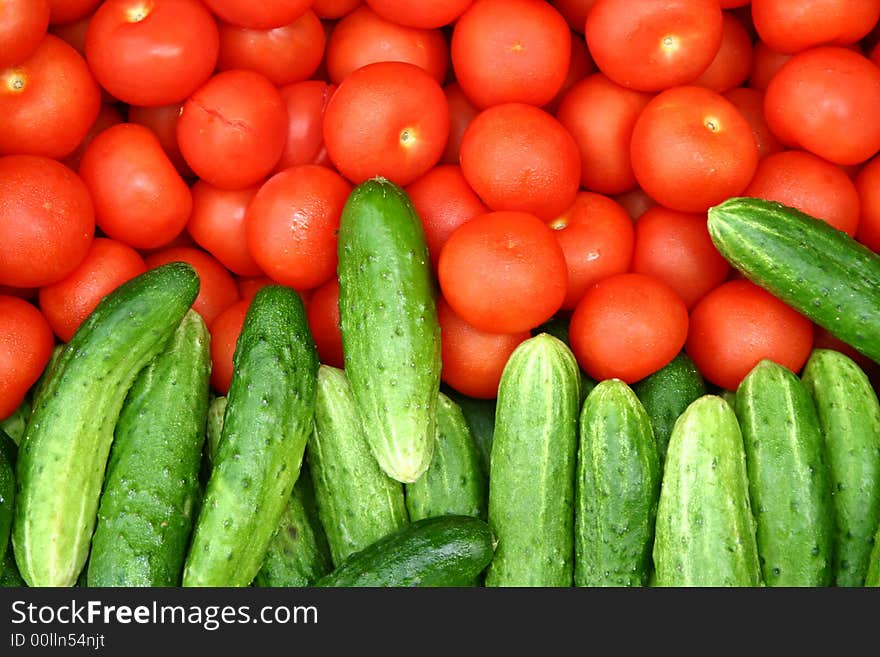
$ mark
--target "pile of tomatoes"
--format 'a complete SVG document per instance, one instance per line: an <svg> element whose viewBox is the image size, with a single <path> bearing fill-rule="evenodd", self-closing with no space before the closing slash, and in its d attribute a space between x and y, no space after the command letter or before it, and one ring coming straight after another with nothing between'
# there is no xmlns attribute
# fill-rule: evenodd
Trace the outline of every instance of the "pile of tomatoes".
<svg viewBox="0 0 880 657"><path fill-rule="evenodd" d="M0 419L12 413L44 368L55 344L66 342L104 294L147 269L177 259L193 264L202 281L195 307L212 331L213 387L222 395L229 385L232 352L251 296L268 282L290 286L302 295L322 362L344 366L337 310L336 233L344 204L355 184L382 175L406 189L422 221L437 282L444 382L467 395L491 398L512 349L551 318L566 320L573 351L587 375L634 382L661 368L684 348L710 383L729 390L763 356L799 371L812 346L834 346L863 359L775 298L737 275L715 249L706 230L706 209L731 196L746 195L778 200L822 219L880 251L880 0L277 0L0 0Z"/></svg>

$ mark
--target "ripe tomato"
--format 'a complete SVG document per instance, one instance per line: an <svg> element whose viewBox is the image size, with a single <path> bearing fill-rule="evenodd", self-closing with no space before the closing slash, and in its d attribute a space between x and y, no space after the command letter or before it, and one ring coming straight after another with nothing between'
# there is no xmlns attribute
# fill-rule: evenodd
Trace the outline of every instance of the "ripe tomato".
<svg viewBox="0 0 880 657"><path fill-rule="evenodd" d="M748 80L748 86L753 89L764 92L777 71L791 58L792 54L781 53L771 49L768 45L759 39L754 43L751 68Z"/></svg>
<svg viewBox="0 0 880 657"><path fill-rule="evenodd" d="M462 319L481 331L497 333L513 333L530 330L553 316L560 308L566 294L567 274L565 256L552 230L536 216L523 212L501 211L487 213L471 219L452 232L441 250L438 265L438 280L443 295L453 309Z"/></svg>
<svg viewBox="0 0 880 657"><path fill-rule="evenodd" d="M128 106L128 122L139 124L152 130L169 159L182 177L194 177L193 173L181 154L177 139L177 125L182 109L183 103L152 107Z"/></svg>
<svg viewBox="0 0 880 657"><path fill-rule="evenodd" d="M701 373L708 381L728 390L736 390L742 379L760 360L767 358L797 373L805 363L813 345L813 327L812 322L763 289L744 279L729 281L717 287L702 298L691 311L689 332L685 349Z"/></svg>
<svg viewBox="0 0 880 657"><path fill-rule="evenodd" d="M38 297L41 310L55 334L64 342L68 342L82 323L105 296L127 281L146 271L146 266L140 254L131 247L121 242L107 238L98 237L93 242L85 258L72 272L58 282L40 288Z"/></svg>
<svg viewBox="0 0 880 657"><path fill-rule="evenodd" d="M546 111L555 115L563 98L573 86L597 70L591 58L586 44L583 38L577 34L572 33L571 40L571 51L568 69L565 79L554 97L542 107Z"/></svg>
<svg viewBox="0 0 880 657"><path fill-rule="evenodd" d="M0 43L3 43L3 50L0 54L0 70L20 63L27 59L36 49L48 30L50 13L50 5L49 0L5 0L0 7Z"/></svg>
<svg viewBox="0 0 880 657"><path fill-rule="evenodd" d="M764 96L762 91L741 85L722 94L727 100L733 103L750 125L756 142L759 159L776 152L783 150L783 146L769 128L763 112Z"/></svg>
<svg viewBox="0 0 880 657"><path fill-rule="evenodd" d="M47 285L62 279L78 266L90 248L94 235L94 211L88 188L75 172L55 160L39 156L11 155L0 158L0 245L0 284L23 288Z"/></svg>
<svg viewBox="0 0 880 657"><path fill-rule="evenodd" d="M78 172L88 187L93 199L97 225L106 235L139 249L151 249L167 244L184 229L191 210L192 202L190 190L165 153L153 132L138 124L124 123L110 127L94 138L83 153Z"/></svg>
<svg viewBox="0 0 880 657"><path fill-rule="evenodd" d="M553 99L565 80L570 60L571 32L564 18L553 6L541 0L476 0L455 22L451 42L451 57L455 76L462 89L476 106L483 108L502 103L520 102L541 107Z"/></svg>
<svg viewBox="0 0 880 657"><path fill-rule="evenodd" d="M50 18L50 24L55 25L67 24L86 17L93 13L102 0L50 0L51 9Z"/></svg>
<svg viewBox="0 0 880 657"><path fill-rule="evenodd" d="M237 277L237 284L241 298L251 300L259 290L268 285L272 285L277 284L266 275L250 277L240 276Z"/></svg>
<svg viewBox="0 0 880 657"><path fill-rule="evenodd" d="M250 303L250 299L240 299L218 314L214 320L209 326L210 339L210 349L212 364L210 382L217 394L224 395L228 393L233 373L233 357Z"/></svg>
<svg viewBox="0 0 880 657"><path fill-rule="evenodd" d="M271 29L292 23L311 6L313 0L202 0L218 18L228 23L251 29Z"/></svg>
<svg viewBox="0 0 880 657"><path fill-rule="evenodd" d="M688 331L688 313L683 301L668 285L650 276L634 273L623 273L604 278L589 288L576 307L569 324L569 337L572 350L583 370L594 379L599 380L616 377L627 383L633 383L657 371L670 362L684 346Z"/></svg>
<svg viewBox="0 0 880 657"><path fill-rule="evenodd" d="M551 4L561 13L568 23L571 29L583 34L585 27L587 16L596 0L551 0Z"/></svg>
<svg viewBox="0 0 880 657"><path fill-rule="evenodd" d="M0 397L0 420L5 419L11 415L23 401L28 391L36 382L45 368L51 356L54 346L54 338L51 328L43 315L33 304L14 296L0 295L0 316L3 320L0 324L0 389L3 393Z"/></svg>
<svg viewBox="0 0 880 657"><path fill-rule="evenodd" d="M445 149L440 161L444 164L453 164L458 165L460 161L460 146L463 135L467 127L480 110L468 99L457 82L453 81L444 86L444 92L449 107L450 119L450 130Z"/></svg>
<svg viewBox="0 0 880 657"><path fill-rule="evenodd" d="M323 140L323 117L330 98L337 87L322 80L305 80L280 87L279 92L287 108L288 126L284 149L274 171L277 172L296 165L310 164L331 165Z"/></svg>
<svg viewBox="0 0 880 657"><path fill-rule="evenodd" d="M74 170L78 169L83 154L87 147L96 136L111 126L124 122L124 118L115 104L102 104L98 116L83 139L74 151L60 161L67 166Z"/></svg>
<svg viewBox="0 0 880 657"><path fill-rule="evenodd" d="M694 84L722 93L739 86L745 82L751 71L753 52L751 35L741 21L729 12L724 12L721 44L714 58L707 68L695 79Z"/></svg>
<svg viewBox="0 0 880 657"><path fill-rule="evenodd" d="M425 29L436 28L451 24L466 10L473 0L447 0L443 2L436 2L436 0L410 0L404 3L397 0L366 0L367 5L379 15L387 20L395 22L401 25Z"/></svg>
<svg viewBox="0 0 880 657"><path fill-rule="evenodd" d="M314 0L310 8L321 18L333 20L339 19L352 12L362 4L362 0Z"/></svg>
<svg viewBox="0 0 880 657"><path fill-rule="evenodd" d="M751 4L751 14L758 36L773 49L785 53L795 53L820 44L847 45L855 43L868 34L880 18L880 1L875 0L771 0L753 0Z"/></svg>
<svg viewBox="0 0 880 657"><path fill-rule="evenodd" d="M654 200L643 191L639 186L633 189L618 195L614 196L614 200L618 202L627 212L631 219L636 220L649 208L655 204Z"/></svg>
<svg viewBox="0 0 880 657"><path fill-rule="evenodd" d="M880 157L875 157L861 168L854 181L860 199L860 217L856 233L856 237L860 242L876 252L880 253Z"/></svg>
<svg viewBox="0 0 880 657"><path fill-rule="evenodd" d="M340 326L340 320L338 304L339 296L339 285L338 278L332 277L326 282L314 289L307 311L307 319L318 353L321 363L340 368L344 368L344 354Z"/></svg>

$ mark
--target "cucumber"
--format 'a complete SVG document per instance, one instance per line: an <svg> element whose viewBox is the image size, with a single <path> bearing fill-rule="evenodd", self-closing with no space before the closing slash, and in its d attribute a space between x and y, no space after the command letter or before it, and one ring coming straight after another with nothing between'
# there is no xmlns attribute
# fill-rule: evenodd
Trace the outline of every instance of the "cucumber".
<svg viewBox="0 0 880 657"><path fill-rule="evenodd" d="M19 444L24 433L32 408L31 401L26 396L12 414L0 422L0 430L6 431L6 433L17 446Z"/></svg>
<svg viewBox="0 0 880 657"><path fill-rule="evenodd" d="M0 588L25 587L26 585L19 572L12 550L7 550L5 557L0 562Z"/></svg>
<svg viewBox="0 0 880 657"><path fill-rule="evenodd" d="M880 587L880 525L874 537L874 544L870 555L868 568L865 581L865 587Z"/></svg>
<svg viewBox="0 0 880 657"><path fill-rule="evenodd" d="M367 435L349 382L343 370L322 363L318 370L317 397L313 432L308 441L307 456L313 477L316 503L320 520L326 532L333 564L338 565L349 555L362 549L382 537L406 525L409 521L406 508L403 485L383 472L370 451Z"/></svg>
<svg viewBox="0 0 880 657"><path fill-rule="evenodd" d="M564 342L567 346L571 347L569 336L570 317L560 315L556 315L531 331L533 337L543 332L554 336ZM580 371L581 383L581 404L598 382L581 369Z"/></svg>
<svg viewBox="0 0 880 657"><path fill-rule="evenodd" d="M779 203L756 198L732 197L708 210L708 227L711 238L718 251L748 279L765 289L841 340L873 360L880 363L880 257L868 248L826 222Z"/></svg>
<svg viewBox="0 0 880 657"><path fill-rule="evenodd" d="M38 404L41 396L44 392L48 383L51 379L53 371L59 360L66 346L65 344L56 344L45 367L41 375L29 392L29 396L31 401L31 407Z"/></svg>
<svg viewBox="0 0 880 657"><path fill-rule="evenodd" d="M338 239L339 313L346 372L365 425L372 428L367 434L371 450L380 466L389 476L403 483L410 483L418 479L429 466L433 451L440 376L440 331L436 308L436 291L422 225L405 191L387 179L374 177L357 185L349 196L341 215Z"/></svg>
<svg viewBox="0 0 880 657"><path fill-rule="evenodd" d="M580 395L578 366L570 349L560 340L543 332L522 342L512 353L503 371L499 387L489 483L488 520L494 536L498 539L497 551L486 573L485 586L490 587L513 586L569 587L573 581L575 467L577 450L577 429Z"/></svg>
<svg viewBox="0 0 880 657"><path fill-rule="evenodd" d="M831 582L834 539L834 518L831 498L830 475L824 449L824 441L813 402L801 380L790 369L766 359L758 363L741 382L736 392L736 411L745 447L751 506L756 522L756 536L763 580L767 586L800 587L830 586Z"/></svg>
<svg viewBox="0 0 880 657"><path fill-rule="evenodd" d="M0 560L5 558L8 548L13 516L15 489L15 465L17 448L11 437L0 428Z"/></svg>
<svg viewBox="0 0 880 657"><path fill-rule="evenodd" d="M496 405L496 398L484 399L474 398L463 394L441 383L441 390L449 399L457 404L464 415L478 452L481 467L485 477L488 477L492 442L493 442Z"/></svg>
<svg viewBox="0 0 880 657"><path fill-rule="evenodd" d="M86 563L114 428L127 393L139 372L162 350L200 291L198 275L188 263L174 262L150 270L126 282L104 297L68 342L33 408L21 443L17 467L18 488L13 529L13 546L20 573L29 586L72 586Z"/></svg>
<svg viewBox="0 0 880 657"><path fill-rule="evenodd" d="M415 521L423 518L441 515L468 515L486 520L487 480L483 472L477 448L461 409L455 402L441 392L439 396L437 411L437 432L433 458L427 472L415 482L405 485L405 498L410 520Z"/></svg>
<svg viewBox="0 0 880 657"><path fill-rule="evenodd" d="M438 516L413 522L352 554L330 573L315 583L319 587L470 587L492 559L495 543L488 525L482 520L469 516Z"/></svg>
<svg viewBox="0 0 880 657"><path fill-rule="evenodd" d="M575 564L574 585L583 587L610 586L645 586L648 582L660 483L660 465L649 416L631 388L620 379L607 379L598 383L585 400L580 413L575 500Z"/></svg>
<svg viewBox="0 0 880 657"><path fill-rule="evenodd" d="M211 364L210 335L203 319L195 310L189 310L163 351L141 371L129 392L117 423L104 483L87 569L87 585L91 587L168 587L180 585L182 569L193 524L193 512L199 490L198 479L205 436Z"/></svg>
<svg viewBox="0 0 880 657"><path fill-rule="evenodd" d="M653 432L661 468L665 460L668 443L675 422L691 402L708 393L706 383L693 361L686 353L682 352L661 369L633 384L632 388L649 416Z"/></svg>
<svg viewBox="0 0 880 657"><path fill-rule="evenodd" d="M206 426L206 441L205 445L208 462L212 462L216 454L222 431L223 419L227 404L227 396L217 396L209 403Z"/></svg>
<svg viewBox="0 0 880 657"><path fill-rule="evenodd" d="M876 531L880 521L880 408L876 393L864 371L849 357L835 350L814 349L803 368L802 379L814 402L823 434L831 481L831 491L836 527L833 573L835 585L840 587L863 586Z"/></svg>
<svg viewBox="0 0 880 657"><path fill-rule="evenodd" d="M744 448L736 414L720 396L704 395L690 404L674 424L661 483L653 551L656 585L668 587L754 587L763 585L757 547L755 522L751 511Z"/></svg>
<svg viewBox="0 0 880 657"><path fill-rule="evenodd" d="M299 474L306 444L312 425L315 405L318 358L300 296L289 287L270 285L259 289L248 310L233 358L233 370L221 436L185 563L182 584L187 587L249 586L259 571Z"/></svg>

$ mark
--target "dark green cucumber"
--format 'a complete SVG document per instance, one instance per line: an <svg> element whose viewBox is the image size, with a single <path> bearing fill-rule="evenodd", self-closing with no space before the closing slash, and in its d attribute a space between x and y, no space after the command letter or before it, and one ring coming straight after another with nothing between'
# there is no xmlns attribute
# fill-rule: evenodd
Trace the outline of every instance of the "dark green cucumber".
<svg viewBox="0 0 880 657"><path fill-rule="evenodd" d="M835 554L833 567L834 583L838 586L861 586L865 579L876 530L880 522L880 408L876 393L864 371L849 357L835 350L815 349L811 354L802 372L802 379L814 402L825 441L825 448L831 479L831 491L836 525Z"/></svg>
<svg viewBox="0 0 880 657"><path fill-rule="evenodd" d="M30 586L73 586L86 562L115 425L127 393L137 375L164 347L198 294L199 280L195 270L187 263L173 262L148 271L128 281L103 298L67 344L35 404L22 440L17 466L18 489L13 530L13 545L20 572Z"/></svg>
<svg viewBox="0 0 880 657"><path fill-rule="evenodd" d="M290 288L272 285L259 289L249 306L233 357L233 370L221 436L185 563L182 586L237 587L249 586L259 571L299 474L314 415L318 358L300 295Z"/></svg>
<svg viewBox="0 0 880 657"><path fill-rule="evenodd" d="M708 210L708 229L713 242L721 254L751 281L764 288L826 330L873 360L880 362L880 256L830 224L785 205L756 198L733 197Z"/></svg>
<svg viewBox="0 0 880 657"><path fill-rule="evenodd" d="M167 587L180 585L183 565L192 528L208 407L211 363L210 335L203 319L196 311L190 309L162 352L143 369L129 391L118 421L107 467L87 569L87 584L91 587Z"/></svg>
<svg viewBox="0 0 880 657"><path fill-rule="evenodd" d="M376 541L358 552L352 554L333 571L315 583L320 587L470 587L493 558L494 540L488 525L482 520L469 516L437 516L416 521Z"/></svg>
<svg viewBox="0 0 880 657"><path fill-rule="evenodd" d="M880 587L880 526L879 526L874 538L874 544L870 555L868 568L865 581L865 587Z"/></svg>
<svg viewBox="0 0 880 657"><path fill-rule="evenodd" d="M560 340L543 332L521 343L511 355L503 371L499 386L489 484L488 521L498 541L497 552L486 574L485 586L516 586L567 587L573 583L574 492L580 381L577 363L570 349Z"/></svg>
<svg viewBox="0 0 880 657"><path fill-rule="evenodd" d="M485 520L488 482L483 472L478 451L468 425L460 407L446 395L440 392L437 409L437 433L433 459L427 471L415 482L405 485L406 506L411 521L439 515L467 515L480 518Z"/></svg>
<svg viewBox="0 0 880 657"><path fill-rule="evenodd" d="M763 585L757 548L755 523L750 504L744 446L736 415L729 405L718 395L704 395L690 404L675 423L670 440L662 480L657 515L653 553L656 586L677 587L750 587Z"/></svg>
<svg viewBox="0 0 880 657"><path fill-rule="evenodd" d="M631 388L618 378L600 381L587 397L581 409L575 497L575 567L574 582L576 586L646 586L649 574L661 475L660 465L649 416Z"/></svg>
<svg viewBox="0 0 880 657"><path fill-rule="evenodd" d="M25 587L26 585L19 572L12 550L7 550L6 554L0 562L0 588Z"/></svg>
<svg viewBox="0 0 880 657"><path fill-rule="evenodd" d="M15 489L15 464L17 451L16 446L11 437L0 428L0 560L4 559L8 548L13 516Z"/></svg>
<svg viewBox="0 0 880 657"><path fill-rule="evenodd" d="M339 311L346 372L366 426L372 427L367 436L373 453L381 468L391 477L403 483L413 482L425 472L431 460L435 434L437 396L440 382L440 332L436 308L436 291L422 225L405 191L385 178L372 178L356 186L348 198L341 215L338 240Z"/></svg>
<svg viewBox="0 0 880 657"><path fill-rule="evenodd" d="M736 411L745 447L751 505L756 524L756 537L763 578L766 586L803 587L827 586L831 584L834 537L834 518L831 498L830 475L824 449L824 441L813 402L801 380L789 369L770 360L762 360L743 379L736 392Z"/></svg>
<svg viewBox="0 0 880 657"><path fill-rule="evenodd" d="M371 453L365 429L349 382L343 370L322 363L318 371L318 388L313 432L308 441L307 454L313 480L318 513L327 536L333 563L337 566L350 554L359 550L408 523L403 485L383 472Z"/></svg>
<svg viewBox="0 0 880 657"><path fill-rule="evenodd" d="M6 432L15 444L19 444L26 428L27 422L32 409L31 401L26 396L12 414L0 422L0 429Z"/></svg>
<svg viewBox="0 0 880 657"><path fill-rule="evenodd" d="M478 451L481 466L485 476L488 477L489 471L489 465L494 432L496 398L484 399L474 398L463 394L441 383L441 391L459 406L465 418Z"/></svg>
<svg viewBox="0 0 880 657"><path fill-rule="evenodd" d="M682 351L671 361L661 369L633 384L632 388L642 404L650 419L661 467L664 463L669 439L675 422L689 404L707 392L706 382L690 357Z"/></svg>

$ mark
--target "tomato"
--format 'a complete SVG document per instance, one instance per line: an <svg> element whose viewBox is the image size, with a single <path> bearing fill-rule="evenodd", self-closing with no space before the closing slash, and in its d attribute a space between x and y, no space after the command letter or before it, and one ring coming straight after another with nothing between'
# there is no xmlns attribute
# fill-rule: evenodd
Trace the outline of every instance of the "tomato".
<svg viewBox="0 0 880 657"><path fill-rule="evenodd" d="M618 378L629 384L640 380L665 366L682 350L688 333L688 313L683 301L668 285L651 276L635 273L622 273L603 278L588 289L571 315L569 327L569 338L572 350L581 368L595 380Z"/></svg>
<svg viewBox="0 0 880 657"><path fill-rule="evenodd" d="M339 19L352 12L362 4L362 0L314 0L310 8L322 19Z"/></svg>
<svg viewBox="0 0 880 657"><path fill-rule="evenodd" d="M734 105L716 92L698 86L680 86L663 91L649 101L634 125L631 143L631 156L633 171L640 186L659 203L673 209L685 212L701 212L729 197L739 194L751 180L758 162L757 146L749 123Z"/></svg>
<svg viewBox="0 0 880 657"><path fill-rule="evenodd" d="M858 224L860 208L859 196L855 184L839 167L809 152L797 150L788 150L769 155L760 161L753 179L743 192L744 196L756 197L779 202L821 219L851 236L855 235Z"/></svg>
<svg viewBox="0 0 880 657"><path fill-rule="evenodd" d="M180 102L189 96L210 77L217 62L219 42L217 26L209 11L197 0L105 0L91 18L87 31L85 53L90 67L101 86L119 100L132 105L157 106Z"/></svg>
<svg viewBox="0 0 880 657"><path fill-rule="evenodd" d="M584 33L587 16L596 0L551 0L551 3L567 21L571 29L583 34Z"/></svg>
<svg viewBox="0 0 880 657"><path fill-rule="evenodd" d="M844 47L816 47L798 53L782 66L770 82L765 93L764 109L767 122L771 129L784 144L801 148L838 164L858 164L867 160L880 150L880 69L866 57Z"/></svg>
<svg viewBox="0 0 880 657"><path fill-rule="evenodd" d="M755 28L762 41L775 50L786 53L795 53L820 44L846 45L855 43L870 32L880 17L880 0L752 0L751 13Z"/></svg>
<svg viewBox="0 0 880 657"><path fill-rule="evenodd" d="M57 25L67 24L84 18L93 13L102 0L50 0L51 9L50 18L50 24Z"/></svg>
<svg viewBox="0 0 880 657"><path fill-rule="evenodd" d="M589 75L596 72L596 68L590 56L585 41L577 33L572 33L571 40L571 53L566 77L554 98L541 108L552 114L556 114L562 100L571 88Z"/></svg>
<svg viewBox="0 0 880 657"><path fill-rule="evenodd" d="M410 0L404 3L397 0L366 0L366 4L374 11L385 19L406 26L426 29L443 27L452 23L472 4L473 0L447 0L440 2L433 0Z"/></svg>
<svg viewBox="0 0 880 657"><path fill-rule="evenodd" d="M185 102L177 124L177 138L182 155L196 175L215 186L227 189L242 189L260 183L275 167L283 151L288 128L287 110L279 91L264 75L251 71L237 70L217 73Z"/></svg>
<svg viewBox="0 0 880 657"><path fill-rule="evenodd" d="M83 154L78 171L91 193L95 208L96 223L106 235L139 249L152 249L166 244L184 229L191 210L192 202L190 190L165 153L153 132L141 125L130 123L123 123L106 129L92 140Z"/></svg>
<svg viewBox="0 0 880 657"><path fill-rule="evenodd" d="M248 277L242 276L237 277L237 284L241 298L250 300L259 290L268 285L272 285L277 284L267 276L263 275L261 276Z"/></svg>
<svg viewBox="0 0 880 657"><path fill-rule="evenodd" d="M511 210L531 213L546 221L553 219L572 205L578 190L581 174L580 156L576 142L564 126L549 113L526 103L503 103L484 110L470 123L463 136L460 151L461 168L466 180L487 206L493 210Z"/></svg>
<svg viewBox="0 0 880 657"><path fill-rule="evenodd" d="M0 316L3 320L0 324L0 389L3 393L0 397L0 420L5 419L11 415L23 401L28 391L36 382L45 368L51 356L54 346L54 338L51 328L43 315L33 304L14 296L0 295Z"/></svg>
<svg viewBox="0 0 880 657"><path fill-rule="evenodd" d="M462 394L479 399L492 399L497 397L498 388L503 370L510 356L519 344L531 336L528 330L511 333L490 333L476 329L458 316L442 296L437 298L437 312L441 338L441 380Z"/></svg>
<svg viewBox="0 0 880 657"><path fill-rule="evenodd" d="M508 102L520 102L542 107L554 98L565 81L570 62L571 32L565 20L553 6L541 0L477 0L455 21L450 47L451 57L455 76L462 89L475 105L481 108Z"/></svg>
<svg viewBox="0 0 880 657"><path fill-rule="evenodd" d="M322 80L308 80L287 85L280 88L279 92L287 108L288 126L284 150L273 171L277 172L295 165L310 164L331 165L323 140L323 117L330 98L336 90L336 85L330 84Z"/></svg>
<svg viewBox="0 0 880 657"><path fill-rule="evenodd" d="M763 112L764 95L761 91L748 87L740 86L726 92L722 95L737 108L750 125L756 142L759 159L776 152L783 150L783 146L769 128Z"/></svg>
<svg viewBox="0 0 880 657"><path fill-rule="evenodd" d="M441 158L441 163L458 165L460 161L460 146L463 135L467 127L480 110L466 96L457 82L453 81L444 86L444 92L449 107L450 119L450 129L445 149Z"/></svg>
<svg viewBox="0 0 880 657"><path fill-rule="evenodd" d="M183 103L152 107L128 106L128 122L139 124L152 130L169 159L183 177L194 177L193 173L181 154L177 139L177 125L182 109Z"/></svg>
<svg viewBox="0 0 880 657"><path fill-rule="evenodd" d="M254 260L269 277L278 283L297 289L312 289L325 282L335 274L337 263L337 234L341 213L352 187L345 179L331 169L316 165L301 165L276 173L262 185L247 207L245 221L247 248Z"/></svg>
<svg viewBox="0 0 880 657"><path fill-rule="evenodd" d="M64 342L68 342L82 323L105 296L127 281L147 271L142 257L135 249L121 242L107 238L98 237L93 242L85 258L72 272L58 282L40 288L38 296L40 308L55 334Z"/></svg>
<svg viewBox="0 0 880 657"><path fill-rule="evenodd" d="M448 303L462 319L481 331L497 333L513 333L530 330L550 318L560 309L566 293L567 275L565 256L551 228L537 217L525 212L500 211L491 212L472 218L454 230L441 249L437 273L440 288Z"/></svg>
<svg viewBox="0 0 880 657"><path fill-rule="evenodd" d="M792 54L781 53L771 49L767 44L759 40L753 45L752 62L748 80L749 87L759 91L765 91L770 81L782 66L791 58Z"/></svg>
<svg viewBox="0 0 880 657"><path fill-rule="evenodd" d="M338 303L339 297L339 285L338 278L332 277L326 282L314 289L307 311L307 319L318 353L321 363L340 368L344 368L344 353L341 334Z"/></svg>
<svg viewBox="0 0 880 657"><path fill-rule="evenodd" d="M880 253L880 157L875 157L861 168L854 181L859 196L860 206L860 216L856 233L856 238L862 243L876 252Z"/></svg>
<svg viewBox="0 0 880 657"><path fill-rule="evenodd" d="M0 43L3 43L3 50L0 54L0 69L18 64L27 59L36 49L48 30L50 13L50 0L5 0L0 6Z"/></svg>
<svg viewBox="0 0 880 657"><path fill-rule="evenodd" d="M242 299L235 302L219 313L209 326L210 340L210 350L212 365L210 380L211 385L218 395L227 395L234 370L233 361L234 354L250 303L250 299Z"/></svg>
<svg viewBox="0 0 880 657"><path fill-rule="evenodd" d="M649 208L655 204L654 200L643 191L640 187L636 188L614 196L614 200L618 202L627 212L631 219L636 220Z"/></svg>
<svg viewBox="0 0 880 657"><path fill-rule="evenodd" d="M580 191L570 209L549 223L564 252L568 273L567 293L561 308L572 311L588 288L597 281L608 276L626 272L629 268L633 252L634 236L633 224L626 210L617 202L606 196L590 192Z"/></svg>
<svg viewBox="0 0 880 657"><path fill-rule="evenodd" d="M707 293L725 281L730 271L729 264L714 246L708 231L705 214L692 214L675 211L656 205L646 210L638 219L635 225L635 236L631 271L651 276L665 283L675 291L689 310Z"/></svg>
<svg viewBox="0 0 880 657"><path fill-rule="evenodd" d="M752 59L752 38L743 23L731 13L724 12L721 44L714 58L707 68L692 83L719 92L724 92L739 86L747 80L751 71Z"/></svg>
<svg viewBox="0 0 880 657"><path fill-rule="evenodd" d="M718 0L668 0L660 3L655 0L596 0L587 17L585 28L585 37L592 56L599 70L612 80L620 85L643 91L660 91L671 87L693 83L713 61L722 43L723 27L723 15Z"/></svg>
<svg viewBox="0 0 880 657"><path fill-rule="evenodd" d="M253 29L271 29L292 23L311 6L313 0L202 0L219 19L231 24Z"/></svg>
<svg viewBox="0 0 880 657"><path fill-rule="evenodd" d="M437 163L444 150L449 132L449 110L442 89L435 79L416 65L403 62L377 62L357 69L341 83L329 101L324 116L323 133L328 155L340 173L356 184L374 176L383 176L399 185L405 186L426 172Z"/></svg>
<svg viewBox="0 0 880 657"><path fill-rule="evenodd" d="M111 126L124 122L124 118L115 104L102 104L97 117L87 133L83 139L73 152L60 161L73 170L78 170L83 153L87 147L96 136Z"/></svg>
<svg viewBox="0 0 880 657"><path fill-rule="evenodd" d="M47 285L62 279L75 269L87 254L94 236L94 211L88 188L75 172L55 160L41 156L11 155L0 158L0 245L0 284L23 288Z"/></svg>
<svg viewBox="0 0 880 657"><path fill-rule="evenodd" d="M17 65L0 70L0 114L3 118L3 129L0 133L0 154L29 154L61 159L72 153L82 141L98 115L101 105L101 92L85 60L70 45L52 34L46 34L31 56Z"/></svg>

